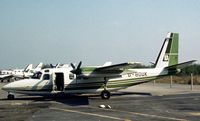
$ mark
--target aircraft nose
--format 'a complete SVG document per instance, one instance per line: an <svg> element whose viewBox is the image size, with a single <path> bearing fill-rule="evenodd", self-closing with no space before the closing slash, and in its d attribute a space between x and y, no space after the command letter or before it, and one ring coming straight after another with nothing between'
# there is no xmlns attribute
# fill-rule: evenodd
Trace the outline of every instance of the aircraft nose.
<svg viewBox="0 0 200 121"><path fill-rule="evenodd" d="M3 85L2 90L6 90L5 91L9 89L10 87L8 85L8 84L4 86Z"/></svg>
<svg viewBox="0 0 200 121"><path fill-rule="evenodd" d="M6 91L13 90L13 84L11 83L8 84L2 87L2 90Z"/></svg>

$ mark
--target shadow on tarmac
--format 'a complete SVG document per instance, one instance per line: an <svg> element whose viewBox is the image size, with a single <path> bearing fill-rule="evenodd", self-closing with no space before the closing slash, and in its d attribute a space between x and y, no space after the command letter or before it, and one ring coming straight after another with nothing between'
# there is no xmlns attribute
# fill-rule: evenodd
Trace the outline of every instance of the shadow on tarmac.
<svg viewBox="0 0 200 121"><path fill-rule="evenodd" d="M95 94L87 95L79 95L73 94L75 95L63 94L55 94L57 95L40 96L24 96L24 95L16 97L14 100L8 100L7 98L1 99L0 100L1 101L27 101L40 102L44 102L44 103L49 101L53 101L65 104L66 105L72 106L89 105L89 99L97 99L102 100L99 95ZM114 97L118 97L126 95L151 95L150 93L130 92L116 92L111 94L111 98Z"/></svg>
<svg viewBox="0 0 200 121"><path fill-rule="evenodd" d="M147 96L151 96L151 93L137 92L116 92L118 93L113 93L112 96L117 96L130 95L136 95Z"/></svg>
<svg viewBox="0 0 200 121"><path fill-rule="evenodd" d="M87 105L89 105L89 100L87 96L83 96L71 95L52 95L48 96L29 96L17 97L13 100L9 100L4 98L5 99L0 99L0 101L25 101L40 102L47 103L45 102L53 101L65 104L71 106Z"/></svg>

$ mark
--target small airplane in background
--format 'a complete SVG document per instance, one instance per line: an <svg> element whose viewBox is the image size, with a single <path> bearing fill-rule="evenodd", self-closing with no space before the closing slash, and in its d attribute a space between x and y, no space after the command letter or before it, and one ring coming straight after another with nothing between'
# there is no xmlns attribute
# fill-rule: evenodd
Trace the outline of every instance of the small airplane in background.
<svg viewBox="0 0 200 121"><path fill-rule="evenodd" d="M60 63L57 64L56 65L50 64L49 65L43 68L68 68L69 66L68 64L60 64ZM49 66L49 67L48 67Z"/></svg>
<svg viewBox="0 0 200 121"><path fill-rule="evenodd" d="M166 76L176 74L183 68L195 62L195 60L190 61L182 63L178 63L178 49L179 37L178 33L168 33L167 37L166 37L159 53L156 61L153 68L138 68L138 63L128 63L130 62L117 64L112 65L112 63L107 63L102 66L97 66L81 67L82 63L81 61L77 66L71 63L71 66L64 68L47 68L35 73L31 78L12 82L4 86L2 89L8 92L7 99L13 99L15 98L14 94L17 93L32 95L42 95L61 94L70 93L74 94L91 93L100 93L102 99L109 99L111 94L109 93L112 91L121 89L147 82Z"/></svg>
<svg viewBox="0 0 200 121"><path fill-rule="evenodd" d="M33 64L29 64L25 69L20 69L6 70L2 70L0 73L0 79L1 81L6 80L10 81L11 78L14 78L15 80L17 79L21 79L28 78L32 76L33 76L34 73L40 71L43 67L43 63L39 63L35 68L33 68Z"/></svg>

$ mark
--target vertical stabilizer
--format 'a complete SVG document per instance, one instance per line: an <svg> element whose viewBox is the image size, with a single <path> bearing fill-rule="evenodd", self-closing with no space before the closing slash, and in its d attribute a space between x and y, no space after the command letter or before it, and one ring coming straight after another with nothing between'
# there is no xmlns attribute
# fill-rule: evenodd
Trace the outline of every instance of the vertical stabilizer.
<svg viewBox="0 0 200 121"><path fill-rule="evenodd" d="M43 67L43 63L42 62L40 63L35 67L34 72L40 71Z"/></svg>
<svg viewBox="0 0 200 121"><path fill-rule="evenodd" d="M179 39L179 37L178 33L168 33L167 37L165 39L161 49L158 56L155 64L156 66L156 68L163 68L168 66L172 66L173 65L178 64L178 49L179 43L178 45L179 41L178 43Z"/></svg>
<svg viewBox="0 0 200 121"><path fill-rule="evenodd" d="M33 69L33 64L29 64L24 70L24 72L28 72L28 71Z"/></svg>

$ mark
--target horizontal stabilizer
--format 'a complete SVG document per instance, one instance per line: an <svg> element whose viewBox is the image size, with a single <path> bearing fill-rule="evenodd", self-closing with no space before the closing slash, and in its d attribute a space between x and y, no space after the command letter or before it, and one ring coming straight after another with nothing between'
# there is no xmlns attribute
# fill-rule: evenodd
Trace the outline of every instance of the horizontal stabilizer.
<svg viewBox="0 0 200 121"><path fill-rule="evenodd" d="M196 61L197 60L193 60L189 61L181 63L174 65L166 67L164 68L167 69L181 69L186 67L190 65Z"/></svg>

